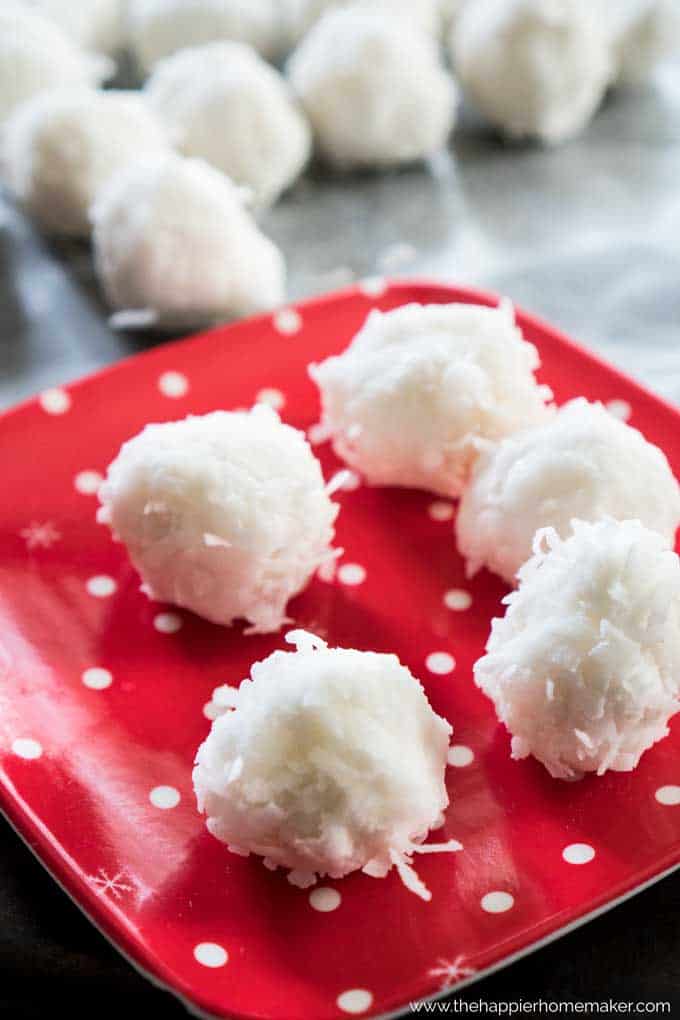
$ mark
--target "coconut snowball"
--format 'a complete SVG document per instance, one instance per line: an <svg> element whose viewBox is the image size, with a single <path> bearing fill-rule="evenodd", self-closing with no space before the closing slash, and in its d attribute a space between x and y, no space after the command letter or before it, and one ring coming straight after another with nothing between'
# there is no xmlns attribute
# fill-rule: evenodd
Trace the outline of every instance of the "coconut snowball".
<svg viewBox="0 0 680 1020"><path fill-rule="evenodd" d="M243 203L243 194L227 177L204 162L170 155L150 161L141 161L115 174L99 194L92 210L95 265L110 305L123 313L122 320L166 327L192 326L264 311L283 303L285 292L285 265L281 252L258 228Z"/></svg>
<svg viewBox="0 0 680 1020"><path fill-rule="evenodd" d="M50 19L57 24L76 42L84 48L111 54L115 53L122 45L122 9L124 0L23 0L24 3Z"/></svg>
<svg viewBox="0 0 680 1020"><path fill-rule="evenodd" d="M150 425L122 447L98 493L105 520L124 544L152 599L180 605L215 623L227 625L242 617L252 625L251 632L275 632L285 620L286 602L303 589L316 569L335 554L330 549L338 507L330 500L319 465L302 433L281 423L275 411L263 405L246 412L219 412L170 423Z"/></svg>
<svg viewBox="0 0 680 1020"><path fill-rule="evenodd" d="M458 550L466 558L469 577L485 565L510 583L520 567L531 555L533 538L538 528L553 527L563 538L569 534L573 517L592 522L606 516L620 520L636 519L661 535L668 546L672 545L680 519L680 488L662 451L644 439L640 432L609 414L601 404L591 404L581 397L564 405L550 422L504 439L498 446L482 452L471 482L462 497L456 524Z"/></svg>
<svg viewBox="0 0 680 1020"><path fill-rule="evenodd" d="M676 554L668 549L662 537L635 521L619 522L608 519L593 524L573 521L573 534L563 542L552 528L537 533L533 558L521 568L519 589L506 597L506 617L494 620L485 655L475 666L475 682L494 703L498 716L512 734L512 757L519 759L533 754L555 778L576 779L588 772L629 771L635 768L643 752L667 735L669 719L680 709L680 563Z"/></svg>
<svg viewBox="0 0 680 1020"><path fill-rule="evenodd" d="M385 18L409 19L419 28L434 36L438 34L441 22L441 0L419 0L415 3L411 0L287 0L289 35L291 42L297 44L320 18L323 14L332 9L351 6L356 7L362 6L378 12Z"/></svg>
<svg viewBox="0 0 680 1020"><path fill-rule="evenodd" d="M363 475L369 484L419 487L451 497L460 495L484 441L496 440L523 427L543 421L548 414L545 403L551 392L537 383L533 373L540 363L535 347L523 339L509 302L494 309L471 304L407 305L385 314L374 310L345 352L309 369L322 394L322 415L319 436L331 438L337 454Z"/></svg>
<svg viewBox="0 0 680 1020"><path fill-rule="evenodd" d="M290 80L311 122L321 154L327 160L340 166L394 166L427 157L444 145L453 125L456 105L456 88L440 61L436 41L405 18L390 18L366 5L331 10L321 17L291 56L288 67Z"/></svg>
<svg viewBox="0 0 680 1020"><path fill-rule="evenodd" d="M97 85L112 73L114 64L105 57L84 52L53 22L13 0L3 0L0 10L0 124L20 104L38 93L63 88Z"/></svg>
<svg viewBox="0 0 680 1020"><path fill-rule="evenodd" d="M236 853L261 855L266 866L291 869L289 880L300 887L310 886L322 875L337 879L359 869L374 877L383 877L395 866L410 889L427 900L432 897L411 866L413 853L462 850L455 839L443 844L421 845L430 830L441 826L448 799L444 778L451 727L431 709L421 685L394 655L327 647L324 641L302 631L289 632L287 640L298 647L295 652L277 651L252 667L251 676L237 689L219 688L213 697L215 721L197 756L193 777L199 810L207 816L208 831Z"/></svg>
<svg viewBox="0 0 680 1020"><path fill-rule="evenodd" d="M604 0L604 15L611 30L617 68L617 78L618 82L635 84L644 81L659 62L680 52L680 6L676 0Z"/></svg>
<svg viewBox="0 0 680 1020"><path fill-rule="evenodd" d="M258 205L270 204L298 177L309 157L311 146L311 134L305 119L295 104L286 83L277 71L261 60L252 48L239 43L218 42L183 51L159 62L144 90L151 106L167 126L176 144L185 154L202 158L251 190Z"/></svg>
<svg viewBox="0 0 680 1020"><path fill-rule="evenodd" d="M20 106L8 121L2 136L3 176L16 197L45 232L64 236L88 236L90 231L89 210L99 190L115 172L140 157L165 152L170 148L164 131L139 95L131 92L79 90L39 94Z"/></svg>
<svg viewBox="0 0 680 1020"><path fill-rule="evenodd" d="M577 134L595 113L613 76L613 66L609 40L596 5L592 0L487 0L483 3L466 3L455 22L451 39L452 59L462 85L483 115L511 138L532 137L547 143L559 143Z"/></svg>
<svg viewBox="0 0 680 1020"><path fill-rule="evenodd" d="M285 46L285 20L280 0L130 0L128 15L128 34L132 50L141 69L147 72L161 59L188 47L194 47L220 40L231 40L248 44L266 58L275 57Z"/></svg>

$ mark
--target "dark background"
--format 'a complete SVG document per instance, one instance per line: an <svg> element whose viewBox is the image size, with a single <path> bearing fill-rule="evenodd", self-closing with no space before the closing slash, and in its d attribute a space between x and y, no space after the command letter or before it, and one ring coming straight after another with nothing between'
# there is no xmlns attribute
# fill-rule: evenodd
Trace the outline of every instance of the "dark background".
<svg viewBox="0 0 680 1020"><path fill-rule="evenodd" d="M10 1020L50 1020L57 1017L94 1020L102 1018L177 1020L188 1017L185 1008L168 994L152 987L116 952L62 892L5 821L0 821L2 876L0 883L0 1010ZM680 956L678 946L680 907L680 873L676 873L611 911L513 965L461 991L463 999L491 1001L524 1000L631 1000L670 1001L671 1013L657 1015L680 1017Z"/></svg>

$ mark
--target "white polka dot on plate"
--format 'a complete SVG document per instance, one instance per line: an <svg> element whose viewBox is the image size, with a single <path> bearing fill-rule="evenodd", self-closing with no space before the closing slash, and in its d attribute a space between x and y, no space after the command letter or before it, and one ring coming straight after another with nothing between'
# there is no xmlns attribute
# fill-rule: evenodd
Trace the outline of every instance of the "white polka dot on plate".
<svg viewBox="0 0 680 1020"><path fill-rule="evenodd" d="M213 968L218 968L224 966L228 960L228 953L222 946L216 943L207 942L197 944L194 948L193 954L196 961L206 967Z"/></svg>
<svg viewBox="0 0 680 1020"><path fill-rule="evenodd" d="M71 408L71 398L67 391L61 388L51 388L42 392L39 397L39 402L43 410L50 415L60 415L65 413Z"/></svg>
<svg viewBox="0 0 680 1020"><path fill-rule="evenodd" d="M179 791L174 787L165 785L161 785L152 789L149 794L149 799L152 804L159 809L166 810L174 808L179 804L181 797Z"/></svg>
<svg viewBox="0 0 680 1020"><path fill-rule="evenodd" d="M98 575L89 579L86 584L87 591L91 595L98 598L107 598L114 594L117 588L117 585L114 579L106 575Z"/></svg>
<svg viewBox="0 0 680 1020"><path fill-rule="evenodd" d="M189 391L189 383L187 377L181 373L176 371L167 371L160 376L158 382L158 388L163 396L173 399L177 399L183 397Z"/></svg>
<svg viewBox="0 0 680 1020"><path fill-rule="evenodd" d="M613 416L623 421L628 421L632 413L631 405L626 401L622 399L614 399L607 402L605 406L608 412Z"/></svg>
<svg viewBox="0 0 680 1020"><path fill-rule="evenodd" d="M337 571L337 578L343 584L349 586L357 586L363 583L366 578L366 570L362 565L354 563L345 563L340 565Z"/></svg>
<svg viewBox="0 0 680 1020"><path fill-rule="evenodd" d="M472 598L469 592L461 589L452 589L445 592L443 599L445 606L452 611L463 611L468 609L472 603Z"/></svg>
<svg viewBox="0 0 680 1020"><path fill-rule="evenodd" d="M574 843L565 847L562 853L562 857L567 863L575 865L580 865L588 863L593 860L596 854L595 849L588 844L580 843Z"/></svg>
<svg viewBox="0 0 680 1020"><path fill-rule="evenodd" d="M359 290L365 295L369 297L381 297L385 292L388 285L384 277L378 276L366 278L360 281L358 285Z"/></svg>
<svg viewBox="0 0 680 1020"><path fill-rule="evenodd" d="M514 905L514 897L509 893L502 891L493 891L484 895L479 903L485 912L493 914L503 913L510 910Z"/></svg>
<svg viewBox="0 0 680 1020"><path fill-rule="evenodd" d="M312 908L320 912L331 912L339 907L342 898L340 893L336 889L329 887L319 887L312 890L309 895L309 902Z"/></svg>
<svg viewBox="0 0 680 1020"><path fill-rule="evenodd" d="M474 753L471 748L464 745L454 745L449 748L447 756L448 764L454 767L462 768L471 764L474 760Z"/></svg>
<svg viewBox="0 0 680 1020"><path fill-rule="evenodd" d="M19 757L26 760L33 760L37 759L42 755L43 751L42 745L37 740L29 738L18 738L13 741L12 746L12 752Z"/></svg>
<svg viewBox="0 0 680 1020"><path fill-rule="evenodd" d="M358 1015L368 1010L371 1006L373 1002L373 996L368 990L362 989L350 989L340 994L337 999L337 1005L341 1011L349 1014Z"/></svg>
<svg viewBox="0 0 680 1020"><path fill-rule="evenodd" d="M113 676L109 670L99 667L92 667L85 670L82 675L82 681L85 686L93 690L104 690L111 686L113 680Z"/></svg>
<svg viewBox="0 0 680 1020"><path fill-rule="evenodd" d="M168 613L160 613L155 616L153 622L154 628L159 632L163 634L173 634L180 630L182 626L182 618L174 613L166 612Z"/></svg>
<svg viewBox="0 0 680 1020"><path fill-rule="evenodd" d="M656 790L655 795L657 802L665 806L676 806L680 805L680 786L674 785L666 785Z"/></svg>
<svg viewBox="0 0 680 1020"><path fill-rule="evenodd" d="M82 494L96 494L103 480L102 476L99 472L92 470L83 470L76 475L74 481L74 486L77 491Z"/></svg>
<svg viewBox="0 0 680 1020"><path fill-rule="evenodd" d="M284 394L280 390L273 388L264 388L257 393L256 398L256 403L265 404L278 411L284 407L286 402Z"/></svg>
<svg viewBox="0 0 680 1020"><path fill-rule="evenodd" d="M292 308L285 308L278 311L273 317L273 324L276 331L281 334L287 336L291 336L299 332L302 326L302 320L301 316L297 310Z"/></svg>
<svg viewBox="0 0 680 1020"><path fill-rule="evenodd" d="M429 654L426 659L426 667L432 673L438 675L446 675L451 673L455 667L455 659L449 653L438 651Z"/></svg>
<svg viewBox="0 0 680 1020"><path fill-rule="evenodd" d="M453 505L445 501L433 501L428 507L428 513L431 519L440 522L450 521L453 517L454 513Z"/></svg>

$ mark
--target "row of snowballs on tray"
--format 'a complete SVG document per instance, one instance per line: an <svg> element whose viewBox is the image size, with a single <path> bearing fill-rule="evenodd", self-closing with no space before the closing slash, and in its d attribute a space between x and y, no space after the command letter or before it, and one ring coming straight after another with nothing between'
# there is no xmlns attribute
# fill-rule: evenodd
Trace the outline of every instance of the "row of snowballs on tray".
<svg viewBox="0 0 680 1020"><path fill-rule="evenodd" d="M35 75L35 96L25 95L4 122L1 150L2 177L19 202L47 234L75 237L92 236L95 266L105 294L121 325L188 327L265 310L285 302L285 260L273 243L260 231L249 206L266 207L298 177L312 154L312 128L286 80L246 43L219 41L177 52L158 64L141 93L94 90L76 76L64 76L64 87L46 91L49 82ZM385 59L376 63L389 78L392 96L402 67L403 45L409 46L411 83L405 86L415 106L403 105L410 118L406 124L377 111L375 129L367 132L389 162L422 155L443 143L453 108L453 91L429 36L416 32L413 43L403 18L392 25L386 15L366 9L356 13L369 45L375 34ZM36 51L30 35L37 24L53 35L58 28L13 1L2 15L20 56ZM357 119L366 108L360 95L351 97L337 124L348 145L365 134L356 130Z"/></svg>
<svg viewBox="0 0 680 1020"><path fill-rule="evenodd" d="M555 777L571 780L589 772L633 769L644 751L668 733L668 720L680 707L680 562L671 547L680 516L680 489L662 452L600 406L577 398L557 411L549 402L550 392L536 381L537 351L523 336L507 301L497 308L461 304L403 307L387 313L373 312L345 352L309 369L321 393L322 419L314 439L330 438L338 454L370 484L414 486L461 499L457 535L472 571L484 563L519 582L475 667L475 678L512 734L513 757L536 756ZM394 866L410 890L427 899L430 894L413 868L414 853L461 850L457 840L422 845L427 833L440 827L448 800L444 778L451 727L433 712L419 683L393 655L327 647L321 639L297 630L287 637L298 649L257 662L240 688L218 687L207 710L213 728L198 753L194 775L197 799L211 833L237 853L261 855L268 867L286 867L294 884L307 886L323 874L337 878L357 869L380 878ZM248 411L221 412L148 427L123 446L100 490L101 516L124 543L150 597L179 604L224 625L244 616L254 632L273 632L285 622L286 603L339 554L332 546L338 508L330 498L343 477L326 484L309 441L265 405Z"/></svg>
<svg viewBox="0 0 680 1020"><path fill-rule="evenodd" d="M643 77L660 58L679 49L680 17L674 0L486 0L483 4L461 0L294 0L146 0L98 0L85 6L78 0L8 0L9 8L33 17L32 27L15 25L15 48L8 44L0 83L19 67L25 92L47 74L52 88L72 81L78 59L64 50L64 42L111 53L128 44L144 76L178 51L219 41L246 43L267 60L276 60L295 50L287 68L292 83L319 134L323 153L340 163L397 161L415 156L390 151L397 122L401 129L428 113L421 99L428 81L435 85L435 70L445 73L438 46L445 36L455 72L467 92L490 121L512 136L532 136L554 142L578 131L597 108L608 86L617 80ZM339 128L349 118L364 136L377 130L383 141L373 152L354 152L355 139ZM430 106L447 111L447 131L454 122L450 95L444 103L441 80L430 98ZM15 52L30 37L34 66L29 67L27 54ZM56 41L57 24L66 29L54 58L49 43ZM400 95L391 86L397 71Z"/></svg>
<svg viewBox="0 0 680 1020"><path fill-rule="evenodd" d="M440 0L412 4L403 0L356 0L352 2L195 0L130 0L125 21L138 62L150 74L141 92L99 90L94 87L114 71L110 53L117 49L115 5L109 0L84 5L74 0L7 0L0 15L0 171L5 184L46 234L93 238L95 269L119 325L186 328L266 310L285 300L285 259L258 226L252 212L272 204L300 175L315 149L324 160L342 167L392 167L432 156L445 145L455 120L459 92L439 49ZM619 0L605 12L587 0L490 0L484 4L464 3L447 11L454 63L460 82L490 119L510 134L556 141L576 132L596 108L613 77L626 75L631 53L647 67L676 36L665 0ZM285 49L284 37L295 45L284 75L264 60Z"/></svg>

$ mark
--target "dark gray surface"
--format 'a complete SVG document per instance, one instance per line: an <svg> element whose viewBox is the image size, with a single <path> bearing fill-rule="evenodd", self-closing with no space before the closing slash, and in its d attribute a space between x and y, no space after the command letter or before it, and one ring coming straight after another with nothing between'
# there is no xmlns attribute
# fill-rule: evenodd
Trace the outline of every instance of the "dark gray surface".
<svg viewBox="0 0 680 1020"><path fill-rule="evenodd" d="M264 219L264 227L283 246L289 261L291 299L382 271L385 256L404 256L399 273L431 276L501 291L594 348L668 398L680 403L680 68L666 68L651 88L613 97L582 139L557 150L507 147L471 124L458 134L450 158L441 158L430 171L412 170L394 175L328 179L312 175ZM139 978L87 923L5 825L0 823L2 875L0 882L0 1013L15 1020L65 1016L183 1016L183 1009ZM47 245L6 201L0 200L0 407L158 342L155 336L111 332L93 278L87 245ZM680 955L678 951L680 875L676 875L575 933L463 993L465 999L668 1000L680 1016Z"/></svg>

